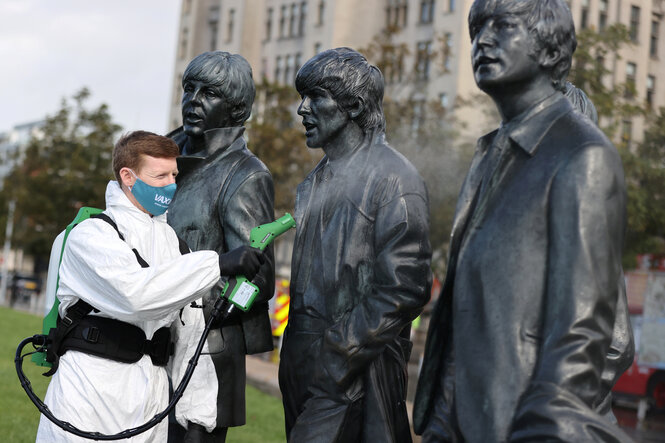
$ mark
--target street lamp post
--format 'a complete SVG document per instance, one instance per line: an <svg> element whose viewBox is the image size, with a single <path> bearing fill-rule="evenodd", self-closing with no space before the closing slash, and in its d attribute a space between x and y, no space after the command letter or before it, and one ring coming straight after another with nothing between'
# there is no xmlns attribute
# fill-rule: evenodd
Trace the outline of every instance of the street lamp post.
<svg viewBox="0 0 665 443"><path fill-rule="evenodd" d="M2 278L0 286L0 305L6 305L6 296L9 273L9 254L11 246L11 239L13 231L13 223L16 201L12 199L9 201L7 222L6 226L4 247L3 251L2 274Z"/></svg>

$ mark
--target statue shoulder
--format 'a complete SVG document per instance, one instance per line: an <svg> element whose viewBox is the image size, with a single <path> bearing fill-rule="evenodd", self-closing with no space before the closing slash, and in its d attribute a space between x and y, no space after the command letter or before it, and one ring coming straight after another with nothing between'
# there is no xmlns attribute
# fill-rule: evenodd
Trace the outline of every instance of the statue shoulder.
<svg viewBox="0 0 665 443"><path fill-rule="evenodd" d="M245 173L261 172L265 172L271 174L269 170L262 160L252 152L246 146L239 152L245 157L242 163L241 167Z"/></svg>
<svg viewBox="0 0 665 443"><path fill-rule="evenodd" d="M173 139L180 148L182 149L187 139L187 135L186 135L182 126L181 126L166 134L166 137Z"/></svg>

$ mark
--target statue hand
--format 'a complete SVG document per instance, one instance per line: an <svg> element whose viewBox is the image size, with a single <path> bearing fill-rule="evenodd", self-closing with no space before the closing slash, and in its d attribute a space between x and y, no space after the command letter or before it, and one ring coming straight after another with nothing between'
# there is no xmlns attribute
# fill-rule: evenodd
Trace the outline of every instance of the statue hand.
<svg viewBox="0 0 665 443"><path fill-rule="evenodd" d="M255 276L259 270L261 265L265 262L265 258L261 250L248 246L242 246L219 256L220 275L229 276L243 275L251 281Z"/></svg>

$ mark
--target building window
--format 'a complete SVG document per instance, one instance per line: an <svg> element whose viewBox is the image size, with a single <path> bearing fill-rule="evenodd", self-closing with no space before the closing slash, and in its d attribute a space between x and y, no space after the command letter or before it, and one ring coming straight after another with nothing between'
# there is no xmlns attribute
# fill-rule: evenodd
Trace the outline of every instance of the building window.
<svg viewBox="0 0 665 443"><path fill-rule="evenodd" d="M268 8L267 11L266 27L265 28L266 35L265 39L270 41L271 37L272 29L273 12L273 8Z"/></svg>
<svg viewBox="0 0 665 443"><path fill-rule="evenodd" d="M295 37L296 35L296 26L297 6L294 2L291 6L290 10L289 25L289 37Z"/></svg>
<svg viewBox="0 0 665 443"><path fill-rule="evenodd" d="M442 108L447 109L449 104L448 95L444 92L439 94L439 98L440 104Z"/></svg>
<svg viewBox="0 0 665 443"><path fill-rule="evenodd" d="M430 41L417 42L416 61L416 78L422 80L426 80L429 78L430 68L430 63L432 42Z"/></svg>
<svg viewBox="0 0 665 443"><path fill-rule="evenodd" d="M450 72L450 67L452 48L452 41L453 37L451 33L445 33L444 35L442 52L443 60L443 67L445 72Z"/></svg>
<svg viewBox="0 0 665 443"><path fill-rule="evenodd" d="M325 2L324 0L320 0L318 7L318 12L317 25L323 25L324 21L325 7Z"/></svg>
<svg viewBox="0 0 665 443"><path fill-rule="evenodd" d="M397 56L396 66L397 74L396 79L398 82L402 82L403 78L404 70L404 55L405 54L401 53Z"/></svg>
<svg viewBox="0 0 665 443"><path fill-rule="evenodd" d="M280 82L280 77L282 69L282 60L281 56L277 56L276 59L274 74L274 81L278 83Z"/></svg>
<svg viewBox="0 0 665 443"><path fill-rule="evenodd" d="M261 61L261 78L263 79L267 78L268 68L268 61L266 58L262 58Z"/></svg>
<svg viewBox="0 0 665 443"><path fill-rule="evenodd" d="M622 137L622 142L625 143L626 147L629 148L631 147L632 139L632 122L629 120L624 120L622 126L622 132L621 139Z"/></svg>
<svg viewBox="0 0 665 443"><path fill-rule="evenodd" d="M408 0L402 0L401 11L401 25L402 27L406 27L408 20Z"/></svg>
<svg viewBox="0 0 665 443"><path fill-rule="evenodd" d="M295 69L294 71L296 75L298 71L299 71L302 65L302 57L301 53L296 53L295 58Z"/></svg>
<svg viewBox="0 0 665 443"><path fill-rule="evenodd" d="M648 106L651 110L653 107L653 99L655 91L655 78L653 75L649 75L647 78L646 100Z"/></svg>
<svg viewBox="0 0 665 443"><path fill-rule="evenodd" d="M177 77L173 96L173 105L177 105L180 104L181 100L182 90L182 79L183 75L179 74Z"/></svg>
<svg viewBox="0 0 665 443"><path fill-rule="evenodd" d="M651 25L650 48L650 56L656 58L658 54L658 48L659 26L659 20L653 20Z"/></svg>
<svg viewBox="0 0 665 443"><path fill-rule="evenodd" d="M451 13L455 11L456 5L456 1L454 0L448 0L448 12Z"/></svg>
<svg viewBox="0 0 665 443"><path fill-rule="evenodd" d="M293 64L293 58L291 55L287 55L286 58L286 64L284 72L284 84L289 84L291 80Z"/></svg>
<svg viewBox="0 0 665 443"><path fill-rule="evenodd" d="M625 98L631 98L634 96L636 76L636 63L628 62L626 66L626 85Z"/></svg>
<svg viewBox="0 0 665 443"><path fill-rule="evenodd" d="M279 38L283 38L285 29L286 21L287 7L286 5L282 5L280 11L279 32Z"/></svg>
<svg viewBox="0 0 665 443"><path fill-rule="evenodd" d="M387 0L386 15L386 27L398 27L399 25L400 5L397 0Z"/></svg>
<svg viewBox="0 0 665 443"><path fill-rule="evenodd" d="M321 43L317 42L314 46L314 55L319 54L321 51Z"/></svg>
<svg viewBox="0 0 665 443"><path fill-rule="evenodd" d="M408 0L387 0L386 15L386 26L398 28L406 26L408 19L407 15L408 13ZM430 23L433 18L433 14L434 2L429 0L421 0L421 18L420 16L421 23Z"/></svg>
<svg viewBox="0 0 665 443"><path fill-rule="evenodd" d="M601 30L605 29L607 25L608 15L608 0L600 0L599 9L599 29Z"/></svg>
<svg viewBox="0 0 665 443"><path fill-rule="evenodd" d="M581 14L580 25L581 29L584 29L588 27L589 4L589 0L582 0L582 5Z"/></svg>
<svg viewBox="0 0 665 443"><path fill-rule="evenodd" d="M303 1L300 5L300 15L298 29L298 33L299 37L304 35L306 21L307 7L307 3Z"/></svg>
<svg viewBox="0 0 665 443"><path fill-rule="evenodd" d="M234 19L235 11L234 9L230 9L228 13L228 21L227 36L227 40L228 42L232 41L233 37L234 25Z"/></svg>
<svg viewBox="0 0 665 443"><path fill-rule="evenodd" d="M219 7L211 7L209 11L208 18L208 27L210 36L210 40L209 50L213 51L217 49L217 37L219 26Z"/></svg>
<svg viewBox="0 0 665 443"><path fill-rule="evenodd" d="M637 42L639 34L640 12L640 8L635 6L631 6L630 21L629 33L630 37L633 42Z"/></svg>
<svg viewBox="0 0 665 443"><path fill-rule="evenodd" d="M188 14L191 12L192 0L185 0L183 3L183 14Z"/></svg>
<svg viewBox="0 0 665 443"><path fill-rule="evenodd" d="M178 57L179 55L179 59L184 59L186 55L187 51L188 39L188 29L184 28L181 33L180 39L179 52Z"/></svg>
<svg viewBox="0 0 665 443"><path fill-rule="evenodd" d="M425 111L424 100L416 100L413 105L413 114L411 124L411 128L412 136L416 137L425 117Z"/></svg>
<svg viewBox="0 0 665 443"><path fill-rule="evenodd" d="M421 0L420 5L420 23L425 24L432 23L433 20L435 3L434 0Z"/></svg>

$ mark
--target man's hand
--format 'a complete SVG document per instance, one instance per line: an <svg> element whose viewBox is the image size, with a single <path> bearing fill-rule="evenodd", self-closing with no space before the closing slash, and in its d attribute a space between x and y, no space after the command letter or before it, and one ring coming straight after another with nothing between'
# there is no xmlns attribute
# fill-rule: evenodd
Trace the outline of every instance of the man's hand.
<svg viewBox="0 0 665 443"><path fill-rule="evenodd" d="M228 252L219 255L219 263L221 275L228 276L244 275L247 279L251 281L260 269L261 265L265 262L265 258L261 250L248 246L242 246Z"/></svg>

